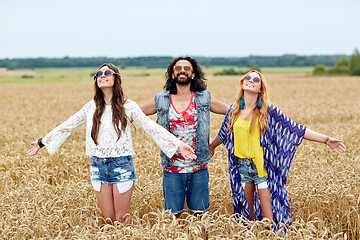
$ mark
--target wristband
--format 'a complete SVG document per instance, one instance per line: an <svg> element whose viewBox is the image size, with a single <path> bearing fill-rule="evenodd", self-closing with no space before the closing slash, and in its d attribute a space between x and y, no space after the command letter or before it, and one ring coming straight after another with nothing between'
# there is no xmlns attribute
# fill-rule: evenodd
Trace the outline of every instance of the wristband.
<svg viewBox="0 0 360 240"><path fill-rule="evenodd" d="M329 141L330 137L328 135L326 139L324 142L325 144Z"/></svg>
<svg viewBox="0 0 360 240"><path fill-rule="evenodd" d="M40 138L40 140L39 138L37 142L39 146L41 148L43 148L45 146L42 142L42 138Z"/></svg>

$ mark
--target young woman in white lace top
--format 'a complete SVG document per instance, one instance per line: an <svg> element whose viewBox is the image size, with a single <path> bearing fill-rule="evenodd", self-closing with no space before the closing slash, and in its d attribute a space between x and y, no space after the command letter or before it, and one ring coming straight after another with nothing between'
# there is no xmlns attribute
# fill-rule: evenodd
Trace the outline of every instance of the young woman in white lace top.
<svg viewBox="0 0 360 240"><path fill-rule="evenodd" d="M91 156L90 171L90 176L97 200L106 222L111 224L115 221L119 221L126 225L129 219L123 217L130 211L130 204L134 181L136 177L132 159L135 154L132 144L131 129L130 130L131 121L135 121L156 143L170 159L179 148L182 155L190 159L196 159L193 149L189 146L183 143L162 127L158 125L144 114L136 103L125 98L121 85L121 78L118 68L112 64L108 63L102 65L99 69L94 78L95 81L94 86L95 91L94 99L85 104L83 108L63 123L54 129L43 138L31 143L32 147L27 154L29 156L35 155L44 145L50 154L54 154L71 133L74 130L83 124L87 122L86 135L86 155Z"/></svg>

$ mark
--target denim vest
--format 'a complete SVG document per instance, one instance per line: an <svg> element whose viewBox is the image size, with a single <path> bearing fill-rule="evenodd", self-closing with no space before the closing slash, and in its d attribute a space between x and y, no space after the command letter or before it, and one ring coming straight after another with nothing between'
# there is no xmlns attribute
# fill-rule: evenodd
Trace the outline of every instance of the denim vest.
<svg viewBox="0 0 360 240"><path fill-rule="evenodd" d="M208 163L211 160L209 148L210 134L210 110L211 96L208 91L197 92L196 90L195 95L195 101L197 112L197 120L196 143L196 147L195 152L197 156L197 162L201 165ZM170 95L169 90L155 95L155 100L157 112L157 123L169 131L169 115L170 99ZM161 167L171 167L170 160L161 150L160 157L161 155Z"/></svg>

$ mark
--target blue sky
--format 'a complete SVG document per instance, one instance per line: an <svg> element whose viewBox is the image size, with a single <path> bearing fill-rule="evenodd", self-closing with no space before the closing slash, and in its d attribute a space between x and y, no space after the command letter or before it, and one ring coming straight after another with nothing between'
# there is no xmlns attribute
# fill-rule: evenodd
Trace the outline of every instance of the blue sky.
<svg viewBox="0 0 360 240"><path fill-rule="evenodd" d="M239 57L253 55L272 55L295 54L302 55L325 54L342 54L351 55L356 47L360 50L360 0L307 0L297 1L275 0L271 1L261 0L254 1L232 0L215 1L211 0L184 0L180 1L162 0L111 0L105 1L83 0L0 0L0 21L1 25L0 46L0 58L47 57L91 57L95 56L118 57L153 56L178 56L182 55L199 56L232 56Z"/></svg>

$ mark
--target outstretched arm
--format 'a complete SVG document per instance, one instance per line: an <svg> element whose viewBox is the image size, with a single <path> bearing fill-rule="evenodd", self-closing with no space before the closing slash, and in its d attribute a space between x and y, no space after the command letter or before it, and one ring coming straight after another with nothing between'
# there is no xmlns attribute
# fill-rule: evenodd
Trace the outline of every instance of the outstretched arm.
<svg viewBox="0 0 360 240"><path fill-rule="evenodd" d="M150 101L146 103L141 106L140 107L142 111L143 111L145 115L152 115L156 113L157 112L156 107L155 99L154 99L150 100Z"/></svg>
<svg viewBox="0 0 360 240"><path fill-rule="evenodd" d="M311 130L312 129L306 128L304 139L312 141L325 143L327 145L332 148L335 152L340 153L341 153L345 152L346 148L344 144L342 142L342 140L341 140L327 136Z"/></svg>
<svg viewBox="0 0 360 240"><path fill-rule="evenodd" d="M225 115L227 111L229 106L226 104L220 101L211 95L211 98L210 111L214 113L221 114Z"/></svg>
<svg viewBox="0 0 360 240"><path fill-rule="evenodd" d="M27 153L26 155L28 156L32 156L36 154L41 148L39 144L39 140L40 141L42 140L40 139L37 141L35 141L31 143L32 147ZM41 141L40 144L42 144L42 146L44 146Z"/></svg>
<svg viewBox="0 0 360 240"><path fill-rule="evenodd" d="M57 150L70 135L72 131L73 131L86 122L87 118L87 113L94 105L93 101L89 101L88 103L83 106L80 110L54 129L44 137L40 140L35 141L31 143L32 147L26 154L28 156L33 156L39 151L41 147L45 146L50 154L54 154Z"/></svg>
<svg viewBox="0 0 360 240"><path fill-rule="evenodd" d="M215 152L215 148L222 143L224 143L225 144L228 133L229 133L228 124L230 118L232 107L231 105L226 111L226 115L225 117L218 133L211 143L210 142L209 148L211 157L213 157L213 156Z"/></svg>

